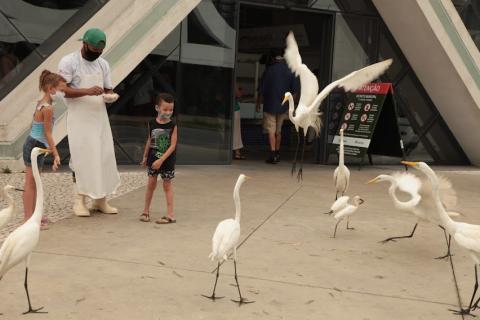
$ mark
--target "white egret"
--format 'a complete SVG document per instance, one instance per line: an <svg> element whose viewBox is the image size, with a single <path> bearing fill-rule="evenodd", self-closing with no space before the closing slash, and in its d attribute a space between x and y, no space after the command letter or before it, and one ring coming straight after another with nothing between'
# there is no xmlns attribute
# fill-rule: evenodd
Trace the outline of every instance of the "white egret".
<svg viewBox="0 0 480 320"><path fill-rule="evenodd" d="M23 190L10 185L7 185L3 188L4 196L7 200L8 204L8 206L0 211L0 229L2 228L10 222L13 218L15 214L16 207L15 202L13 197L10 193L10 191L23 191Z"/></svg>
<svg viewBox="0 0 480 320"><path fill-rule="evenodd" d="M335 238L338 225L344 218L347 218L347 227L346 225L347 230L355 230L349 227L349 217L355 213L360 205L364 203L364 200L358 195L353 197L353 204L348 203L350 196L343 196L339 198L335 201L331 207L331 211L326 214L332 214L337 221L334 231L333 238Z"/></svg>
<svg viewBox="0 0 480 320"><path fill-rule="evenodd" d="M28 286L28 270L31 254L38 244L40 232L40 227L43 210L43 188L38 168L37 159L38 155L48 153L47 149L35 148L32 150L31 155L32 170L36 186L36 198L35 209L31 217L23 224L11 233L6 239L0 249L0 279L12 268L24 260L26 263L24 287L26 292L28 303L28 310L23 314L30 313L47 313L38 311L44 308L43 307L35 309L32 308L29 295Z"/></svg>
<svg viewBox="0 0 480 320"><path fill-rule="evenodd" d="M390 175L382 174L367 182L370 183L377 183L385 181L391 183L388 192L393 201L395 208L404 211L412 213L417 217L417 221L409 235L392 237L386 239L381 242L384 243L398 239L408 238L412 238L414 234L419 222L431 222L437 224L439 223L437 215L432 215L435 210L435 201L433 197L431 183L427 180L418 178L416 175L408 172L396 172ZM440 195L443 204L446 209L454 207L457 202L457 198L456 193L452 186L451 182L446 178L442 177L438 177L439 183ZM397 190L407 194L411 198L406 201L400 201L396 194ZM458 216L458 212L448 211L449 216ZM446 255L438 258L448 257L449 253Z"/></svg>
<svg viewBox="0 0 480 320"><path fill-rule="evenodd" d="M213 300L221 298L215 296L215 291L219 275L220 264L228 259L228 255L233 251L233 256L235 276L234 275L237 286L239 295L239 300L231 300L240 304L245 303L251 303L254 301L247 301L241 294L238 282L236 263L237 257L236 250L240 237L240 229L241 207L239 191L242 185L246 180L251 178L242 174L240 174L235 185L233 195L236 211L234 219L225 219L218 224L212 239L212 251L209 256L212 261L216 260L218 264L217 266L216 277L212 295L210 296L202 295Z"/></svg>
<svg viewBox="0 0 480 320"><path fill-rule="evenodd" d="M340 136L339 159L339 163L337 168L335 169L333 177L336 190L336 195L335 199L337 200L338 196L338 193L344 194L347 190L349 185L350 174L350 170L344 165L344 130L340 128Z"/></svg>
<svg viewBox="0 0 480 320"><path fill-rule="evenodd" d="M468 314L477 308L480 298L478 298L474 304L472 304L478 287L477 265L480 263L480 225L476 225L462 222L457 222L451 219L442 202L440 184L441 182L433 170L424 162L414 162L402 161L403 164L416 168L425 174L428 178L432 187L432 195L435 202L435 209L439 216L441 222L447 231L450 237L453 237L457 244L467 250L474 262L475 276L475 281L474 290L467 310L462 308L460 310L455 312L459 314Z"/></svg>
<svg viewBox="0 0 480 320"><path fill-rule="evenodd" d="M317 78L302 61L296 41L291 31L286 38L286 47L284 57L289 67L300 79L301 88L299 104L295 110L292 93L286 92L282 104L289 101L289 117L296 129L299 136L299 128L303 128L304 138L302 149L301 165L297 175L298 180L302 178L302 172L305 142L306 135L309 127L313 127L318 137L321 127L321 122L319 108L321 103L329 94L334 89L338 87L342 88L346 91L353 91L370 82L377 78L386 71L394 60L390 59L374 64L353 72L348 75L329 84L318 94L319 87ZM292 175L295 170L299 139L292 168Z"/></svg>

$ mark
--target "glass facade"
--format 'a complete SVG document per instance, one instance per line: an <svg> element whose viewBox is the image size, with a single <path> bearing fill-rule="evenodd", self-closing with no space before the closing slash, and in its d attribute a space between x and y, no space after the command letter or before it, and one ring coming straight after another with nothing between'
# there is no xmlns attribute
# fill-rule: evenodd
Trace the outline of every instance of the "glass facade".
<svg viewBox="0 0 480 320"><path fill-rule="evenodd" d="M182 164L230 164L232 156L232 121L235 85L242 88L243 95L240 99L243 143L250 158L263 158L267 150L267 140L262 131L262 114L255 111L258 85L271 49L284 47L284 37L289 30L295 30L303 60L316 75L321 87L357 69L384 59L393 58L395 62L380 80L393 83L397 105L398 120L406 154L409 159L452 164L466 164L468 160L433 104L370 0L275 0L271 1L205 0L115 88L122 98L109 107L109 111L118 162L122 164L135 164L141 160L147 135L146 122L155 116L155 96L161 92L170 92L175 98L175 116L179 127L178 162ZM343 108L344 93L340 91L331 94L322 106L324 114L324 129L320 137L307 145L306 162L334 163L337 159L329 155L329 145L337 128L339 114ZM288 121L282 132L282 151L286 153L284 159L288 160L295 147L296 132ZM399 163L397 158L381 158L382 162ZM68 154L67 139L64 140L62 154Z"/></svg>
<svg viewBox="0 0 480 320"><path fill-rule="evenodd" d="M73 0L69 1L59 0L42 0L12 1L0 1L0 100L13 89L41 63L47 57L86 22L89 18L103 6L109 0Z"/></svg>
<svg viewBox="0 0 480 320"><path fill-rule="evenodd" d="M146 123L157 115L154 108L157 93L170 92L175 98L175 109L174 114L179 128L178 133L177 162L183 164L222 164L229 163L231 159L231 144L232 94L235 48L236 42L235 19L228 21L228 17L233 17L231 9L235 10L235 2L231 6L224 2L221 13L211 1L204 1L160 44L115 89L122 97L109 108L109 112L118 163L137 163L141 161L147 135Z"/></svg>
<svg viewBox="0 0 480 320"><path fill-rule="evenodd" d="M478 48L480 48L480 1L476 0L452 0L452 2L456 8L460 16L472 38Z"/></svg>

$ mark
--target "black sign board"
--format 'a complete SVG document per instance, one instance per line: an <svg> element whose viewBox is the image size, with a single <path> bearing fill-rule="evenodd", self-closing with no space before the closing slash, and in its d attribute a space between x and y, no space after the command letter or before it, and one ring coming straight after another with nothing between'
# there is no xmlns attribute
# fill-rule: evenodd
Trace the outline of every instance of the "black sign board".
<svg viewBox="0 0 480 320"><path fill-rule="evenodd" d="M400 157L404 158L403 144L400 135L397 120L397 115L395 102L393 96L393 89L391 83L372 83L346 95L344 110L339 120L335 135L332 142L331 152L337 152L338 146L340 140L339 131L342 127L344 130L344 152L346 156L351 156L363 159L366 154L370 155L373 154Z"/></svg>

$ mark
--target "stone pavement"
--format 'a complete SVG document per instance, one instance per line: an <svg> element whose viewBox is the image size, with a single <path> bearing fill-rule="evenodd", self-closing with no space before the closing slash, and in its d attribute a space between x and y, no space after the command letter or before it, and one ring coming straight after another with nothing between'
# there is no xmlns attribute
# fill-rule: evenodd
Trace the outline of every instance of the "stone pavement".
<svg viewBox="0 0 480 320"><path fill-rule="evenodd" d="M274 166L256 162L240 162L231 166L179 166L174 184L177 224L159 225L137 221L143 207L144 187L138 188L111 201L122 210L118 216L95 214L89 218L68 217L55 223L49 230L42 232L39 246L32 256L30 271L30 292L34 307L43 306L50 313L21 316L27 305L23 285L23 265L12 269L0 282L0 319L309 319L460 319L446 309L459 307L449 261L433 260L446 250L442 231L434 225L420 224L414 238L386 244L377 242L389 236L408 234L416 221L414 217L395 210L386 192L387 184L365 185L366 181L381 173L390 172L401 167L369 167L359 171L353 167L349 195L360 194L366 201L351 220L354 231L345 231L345 224L340 224L336 239L331 238L335 222L333 218L322 213L328 210L334 197L331 166L305 165L303 184L291 177L289 164L285 162ZM226 298L212 302L200 294L210 294L213 286L215 264L207 258L211 248L211 238L218 222L234 215L232 192L235 181L240 172L255 178L246 182L241 190L242 208L242 243L238 250L238 274L243 295L256 303L239 306L229 300L237 298L232 261L222 264L217 293ZM462 220L480 224L478 197L480 171L471 167L457 168L435 168L451 179L459 195L458 210L465 214ZM455 270L463 302L468 303L473 287L473 263L467 253L453 244ZM153 202L152 220L164 215L164 199L160 184Z"/></svg>

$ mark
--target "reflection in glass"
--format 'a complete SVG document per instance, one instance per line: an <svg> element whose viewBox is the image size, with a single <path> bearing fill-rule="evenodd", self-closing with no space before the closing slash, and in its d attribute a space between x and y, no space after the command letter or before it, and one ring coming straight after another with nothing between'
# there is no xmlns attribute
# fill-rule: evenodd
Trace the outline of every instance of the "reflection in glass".
<svg viewBox="0 0 480 320"><path fill-rule="evenodd" d="M224 162L229 161L230 154L232 97L231 93L233 70L228 68L215 67L187 64L182 64L181 69L181 96L179 100L181 101L178 118L179 130L179 144L178 154L179 158L188 159L188 162Z"/></svg>
<svg viewBox="0 0 480 320"><path fill-rule="evenodd" d="M109 0L75 0L71 1L51 0L31 0L27 1L17 0L0 1L0 100L27 76L47 57L73 33L104 5Z"/></svg>

